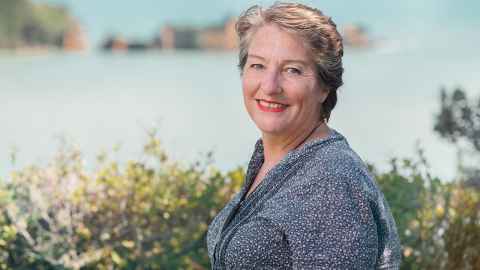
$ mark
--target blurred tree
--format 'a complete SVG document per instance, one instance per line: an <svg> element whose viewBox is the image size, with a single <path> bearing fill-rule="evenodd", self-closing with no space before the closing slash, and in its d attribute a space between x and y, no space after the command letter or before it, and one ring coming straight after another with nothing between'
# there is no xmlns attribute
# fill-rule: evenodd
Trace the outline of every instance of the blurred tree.
<svg viewBox="0 0 480 270"><path fill-rule="evenodd" d="M434 131L442 137L456 146L457 150L459 169L462 178L472 185L480 188L480 168L477 166L480 161L480 97L476 100L470 100L465 91L459 86L449 93L445 88L441 88L440 111L435 117Z"/></svg>
<svg viewBox="0 0 480 270"><path fill-rule="evenodd" d="M48 45L59 46L61 45L63 33L71 27L72 19L67 10L63 7L44 4L35 4L28 0L0 0L0 48L15 48L23 46Z"/></svg>
<svg viewBox="0 0 480 270"><path fill-rule="evenodd" d="M441 88L441 96L440 111L436 118L434 129L440 136L455 144L459 143L460 140L463 140L471 146L480 154L480 97L477 102L469 100L466 93L462 88L459 87L454 89L451 93L447 93L445 88Z"/></svg>
<svg viewBox="0 0 480 270"><path fill-rule="evenodd" d="M22 30L26 23L33 15L32 6L29 0L0 0L0 47L7 47L12 48L18 46L21 40L21 34Z"/></svg>

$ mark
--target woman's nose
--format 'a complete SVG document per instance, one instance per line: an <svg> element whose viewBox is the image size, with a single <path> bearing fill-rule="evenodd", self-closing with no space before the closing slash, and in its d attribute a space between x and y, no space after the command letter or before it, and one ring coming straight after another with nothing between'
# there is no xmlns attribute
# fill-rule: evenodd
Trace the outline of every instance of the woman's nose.
<svg viewBox="0 0 480 270"><path fill-rule="evenodd" d="M272 95L280 93L282 91L280 83L280 77L277 71L275 70L266 70L266 72L264 72L264 75L261 82L261 90L264 94L268 95Z"/></svg>

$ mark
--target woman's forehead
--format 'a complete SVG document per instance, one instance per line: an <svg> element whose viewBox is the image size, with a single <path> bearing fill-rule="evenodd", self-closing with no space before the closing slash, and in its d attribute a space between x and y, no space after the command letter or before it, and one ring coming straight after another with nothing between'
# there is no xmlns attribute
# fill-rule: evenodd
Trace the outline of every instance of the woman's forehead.
<svg viewBox="0 0 480 270"><path fill-rule="evenodd" d="M266 60L273 59L288 61L302 61L307 62L311 59L309 51L306 47L302 39L299 35L284 30L273 24L267 24L267 25L260 27L253 36L249 48L248 54L263 58Z"/></svg>

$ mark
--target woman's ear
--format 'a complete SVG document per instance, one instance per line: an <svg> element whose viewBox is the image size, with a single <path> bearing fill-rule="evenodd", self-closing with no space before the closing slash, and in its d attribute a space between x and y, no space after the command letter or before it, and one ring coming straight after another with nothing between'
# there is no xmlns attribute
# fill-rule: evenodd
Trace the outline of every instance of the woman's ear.
<svg viewBox="0 0 480 270"><path fill-rule="evenodd" d="M327 98L330 92L331 91L326 88L323 87L321 88L320 89L321 94L319 96L319 100L320 104L322 104L323 106L323 104Z"/></svg>

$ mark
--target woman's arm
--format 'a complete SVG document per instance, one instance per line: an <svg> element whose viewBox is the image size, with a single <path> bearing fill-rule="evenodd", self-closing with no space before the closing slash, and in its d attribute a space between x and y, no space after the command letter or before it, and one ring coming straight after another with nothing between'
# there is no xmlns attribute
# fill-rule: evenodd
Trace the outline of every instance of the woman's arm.
<svg viewBox="0 0 480 270"><path fill-rule="evenodd" d="M292 208L290 222L287 227L286 235L292 254L293 269L374 269L376 264L378 249L378 239L376 225L366 196L357 190L353 191L348 179L327 179L323 178L304 184L294 192L296 196L295 201L296 206Z"/></svg>

